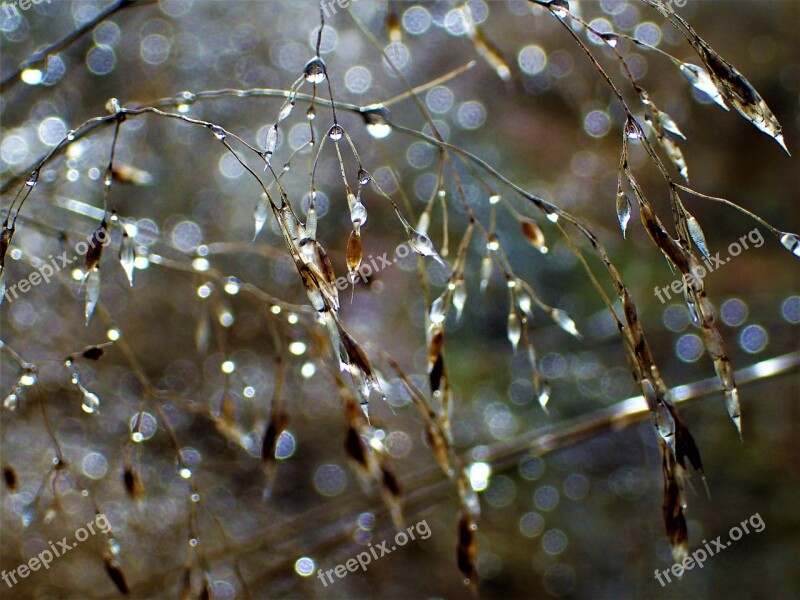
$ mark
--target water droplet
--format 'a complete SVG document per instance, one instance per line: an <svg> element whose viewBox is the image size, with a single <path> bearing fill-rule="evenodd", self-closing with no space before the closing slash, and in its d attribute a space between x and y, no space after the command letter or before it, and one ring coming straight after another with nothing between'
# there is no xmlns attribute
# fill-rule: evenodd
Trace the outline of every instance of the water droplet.
<svg viewBox="0 0 800 600"><path fill-rule="evenodd" d="M32 369L26 372L20 377L19 381L19 385L28 387L29 386L33 386L37 381L38 377L35 370Z"/></svg>
<svg viewBox="0 0 800 600"><path fill-rule="evenodd" d="M25 181L25 185L31 187L35 186L38 180L39 172L38 170L32 172L27 176Z"/></svg>
<svg viewBox="0 0 800 600"><path fill-rule="evenodd" d="M600 36L610 47L615 48L617 45L619 37L616 33L610 32L600 33Z"/></svg>
<svg viewBox="0 0 800 600"><path fill-rule="evenodd" d="M289 344L288 348L290 353L296 356L301 356L306 352L307 346L305 342L299 341L294 341Z"/></svg>
<svg viewBox="0 0 800 600"><path fill-rule="evenodd" d="M342 138L344 134L344 130L338 124L334 124L329 131L329 136L332 141L338 142Z"/></svg>
<svg viewBox="0 0 800 600"><path fill-rule="evenodd" d="M212 125L210 128L212 132L218 140L226 140L227 134L224 129L216 125Z"/></svg>
<svg viewBox="0 0 800 600"><path fill-rule="evenodd" d="M292 100L282 108L279 114L278 122L282 121L289 117L295 105L295 101Z"/></svg>
<svg viewBox="0 0 800 600"><path fill-rule="evenodd" d="M364 225L367 219L367 213L366 209L364 205L361 201L357 201L352 204L350 213L353 226L357 228Z"/></svg>
<svg viewBox="0 0 800 600"><path fill-rule="evenodd" d="M492 206L496 204L501 200L501 196L497 194L494 194L489 197L489 202Z"/></svg>
<svg viewBox="0 0 800 600"><path fill-rule="evenodd" d="M548 4L554 15L560 18L563 18L567 16L567 12L565 12L569 10L569 4L567 0L551 0Z"/></svg>
<svg viewBox="0 0 800 600"><path fill-rule="evenodd" d="M266 194L262 193L260 198L257 202L254 210L255 232L253 238L254 241L263 228L268 218L268 210Z"/></svg>
<svg viewBox="0 0 800 600"><path fill-rule="evenodd" d="M577 338L581 339L582 337L577 328L574 322L565 311L559 309L553 308L550 313L553 320L565 331Z"/></svg>
<svg viewBox="0 0 800 600"><path fill-rule="evenodd" d="M85 315L86 325L88 326L99 298L100 290L100 273L99 268L95 268L87 276L85 307L84 311Z"/></svg>
<svg viewBox="0 0 800 600"><path fill-rule="evenodd" d="M456 322L460 321L465 305L467 295L465 282L462 276L456 280L453 292L453 305L456 310Z"/></svg>
<svg viewBox="0 0 800 600"><path fill-rule="evenodd" d="M360 168L358 172L357 177L359 184L363 186L368 185L371 180L371 176L367 171L362 168Z"/></svg>
<svg viewBox="0 0 800 600"><path fill-rule="evenodd" d="M515 311L513 309L509 314L507 326L507 336L514 350L516 351L521 337L521 326L520 321Z"/></svg>
<svg viewBox="0 0 800 600"><path fill-rule="evenodd" d="M29 68L22 71L20 77L23 82L29 85L37 85L41 83L44 79L44 74L41 70L33 68Z"/></svg>
<svg viewBox="0 0 800 600"><path fill-rule="evenodd" d="M83 411L89 414L93 414L99 411L100 403L99 397L95 394L91 392L84 391L84 396L83 401L81 407Z"/></svg>
<svg viewBox="0 0 800 600"><path fill-rule="evenodd" d="M135 266L135 243L133 238L128 235L127 231L124 230L119 252L119 261L127 277L130 286L133 287Z"/></svg>
<svg viewBox="0 0 800 600"><path fill-rule="evenodd" d="M226 360L221 363L221 371L226 374L230 374L234 372L236 368L235 362L230 360Z"/></svg>
<svg viewBox="0 0 800 600"><path fill-rule="evenodd" d="M19 396L13 392L6 396L3 402L3 407L7 410L12 412L16 410L19 404Z"/></svg>
<svg viewBox="0 0 800 600"><path fill-rule="evenodd" d="M310 60L304 67L304 76L307 81L315 85L323 82L326 77L326 69L324 61L318 56Z"/></svg>
<svg viewBox="0 0 800 600"><path fill-rule="evenodd" d="M789 233L782 233L780 239L781 244L794 255L800 257L800 238L797 234Z"/></svg>
<svg viewBox="0 0 800 600"><path fill-rule="evenodd" d="M184 479L189 479L192 475L192 471L187 467L183 466L179 466L178 472L180 476Z"/></svg>
<svg viewBox="0 0 800 600"><path fill-rule="evenodd" d="M411 229L411 234L409 242L413 249L419 254L423 256L431 257L444 267L446 266L444 262L436 251L431 240L425 235L420 233L415 230Z"/></svg>
<svg viewBox="0 0 800 600"><path fill-rule="evenodd" d="M443 294L437 298L432 304L429 317L431 322L435 325L441 325L445 320L446 315L445 312L445 294Z"/></svg>
<svg viewBox="0 0 800 600"><path fill-rule="evenodd" d="M314 107L315 106L309 106L309 107L306 112L306 116L309 121L314 120L316 116L316 111Z"/></svg>
<svg viewBox="0 0 800 600"><path fill-rule="evenodd" d="M223 290L230 295L235 295L239 293L241 283L239 279L231 276L226 278Z"/></svg>
<svg viewBox="0 0 800 600"><path fill-rule="evenodd" d="M118 99L113 97L106 102L105 107L106 111L110 114L116 114L122 111L120 103Z"/></svg>
<svg viewBox="0 0 800 600"><path fill-rule="evenodd" d="M640 139L645 136L638 123L631 119L628 119L625 126L625 135L630 139Z"/></svg>
<svg viewBox="0 0 800 600"><path fill-rule="evenodd" d="M178 100L176 104L177 109L179 113L184 114L188 112L191 106L196 100L196 95L188 91L184 91L179 93L176 97Z"/></svg>

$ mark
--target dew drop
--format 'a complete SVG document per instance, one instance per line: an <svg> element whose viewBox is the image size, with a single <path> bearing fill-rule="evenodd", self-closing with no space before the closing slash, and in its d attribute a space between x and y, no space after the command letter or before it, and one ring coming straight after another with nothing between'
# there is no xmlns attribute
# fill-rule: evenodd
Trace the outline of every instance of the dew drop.
<svg viewBox="0 0 800 600"><path fill-rule="evenodd" d="M326 69L324 61L318 56L310 60L304 67L304 76L307 81L315 85L323 82L326 77Z"/></svg>
<svg viewBox="0 0 800 600"><path fill-rule="evenodd" d="M354 227L358 227L362 226L366 223L367 217L367 213L366 209L364 205L361 201L356 201L352 206L350 211L351 215L351 220Z"/></svg>
<svg viewBox="0 0 800 600"><path fill-rule="evenodd" d="M292 100L282 108L279 114L278 121L282 121L289 117L295 105L295 101Z"/></svg>
<svg viewBox="0 0 800 600"><path fill-rule="evenodd" d="M782 233L780 239L781 244L794 255L800 257L800 238L797 234L789 233Z"/></svg>
<svg viewBox="0 0 800 600"><path fill-rule="evenodd" d="M332 141L338 142L342 138L344 134L344 130L338 124L334 124L329 131L329 136Z"/></svg>
<svg viewBox="0 0 800 600"><path fill-rule="evenodd" d="M44 74L41 70L33 68L29 68L24 70L23 70L20 76L23 82L29 85L37 85L41 83L44 79ZM12 3L11 7L15 6Z"/></svg>
<svg viewBox="0 0 800 600"><path fill-rule="evenodd" d="M15 411L19 404L19 397L16 393L12 392L6 396L3 402L3 408L11 412Z"/></svg>
<svg viewBox="0 0 800 600"><path fill-rule="evenodd" d="M227 134L224 129L216 125L212 125L210 128L212 132L218 140L226 140Z"/></svg>
<svg viewBox="0 0 800 600"><path fill-rule="evenodd" d="M84 396L83 401L81 407L83 411L89 414L93 414L99 411L100 401L97 395L91 392L84 391Z"/></svg>
<svg viewBox="0 0 800 600"><path fill-rule="evenodd" d="M230 295L237 295L240 289L241 283L239 279L231 276L226 278L225 283L223 288L226 293Z"/></svg>

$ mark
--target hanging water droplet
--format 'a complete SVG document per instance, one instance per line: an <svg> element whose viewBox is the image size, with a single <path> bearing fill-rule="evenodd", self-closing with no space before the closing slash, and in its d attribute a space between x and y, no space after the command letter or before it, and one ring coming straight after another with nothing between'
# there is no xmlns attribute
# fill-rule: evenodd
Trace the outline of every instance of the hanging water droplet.
<svg viewBox="0 0 800 600"><path fill-rule="evenodd" d="M328 134L331 140L337 142L344 136L344 131L342 127L335 123L330 129Z"/></svg>
<svg viewBox="0 0 800 600"><path fill-rule="evenodd" d="M196 95L193 93L188 91L184 91L177 94L176 99L177 100L176 105L177 110L179 113L184 114L188 112L191 106L196 100Z"/></svg>
<svg viewBox="0 0 800 600"><path fill-rule="evenodd" d="M630 139L640 139L645 136L643 132L639 126L634 120L629 118L626 122L625 129L625 135Z"/></svg>
<svg viewBox="0 0 800 600"><path fill-rule="evenodd" d="M269 128L266 139L265 146L265 157L269 163L274 152L277 146L278 138L278 129L276 124Z"/></svg>
<svg viewBox="0 0 800 600"><path fill-rule="evenodd" d="M452 298L453 305L456 310L456 322L460 321L465 305L467 295L465 282L463 277L459 276L455 283L453 290L453 300Z"/></svg>
<svg viewBox="0 0 800 600"><path fill-rule="evenodd" d="M493 252L498 250L500 246L499 240L495 234L491 234L488 238L486 244L487 250Z"/></svg>
<svg viewBox="0 0 800 600"><path fill-rule="evenodd" d="M435 299L431 306L429 318L434 325L441 325L445 320L446 315L445 312L445 298L446 292Z"/></svg>
<svg viewBox="0 0 800 600"><path fill-rule="evenodd" d="M230 276L225 279L224 287L223 288L226 293L230 295L234 295L238 294L241 284L240 280L236 277Z"/></svg>
<svg viewBox="0 0 800 600"><path fill-rule="evenodd" d="M567 16L567 12L565 12L569 10L569 4L567 0L550 0L548 6L551 10L554 15L560 18L563 18Z"/></svg>
<svg viewBox="0 0 800 600"><path fill-rule="evenodd" d="M363 203L359 200L352 204L350 212L352 222L354 227L358 228L362 226L366 223L367 217L367 212L365 207Z"/></svg>
<svg viewBox="0 0 800 600"><path fill-rule="evenodd" d="M307 109L306 114L307 119L310 121L314 120L316 116L316 111L314 106L312 105Z"/></svg>
<svg viewBox="0 0 800 600"><path fill-rule="evenodd" d="M490 256L486 255L482 260L481 267L481 273L480 288L483 293L488 285L490 277L492 272L493 262Z"/></svg>
<svg viewBox="0 0 800 600"><path fill-rule="evenodd" d="M15 411L19 404L19 397L17 393L13 392L6 396L3 402L3 408L11 412Z"/></svg>
<svg viewBox="0 0 800 600"><path fill-rule="evenodd" d="M67 133L66 137L68 141L74 141L76 137L76 133L75 130L71 130Z"/></svg>
<svg viewBox="0 0 800 600"><path fill-rule="evenodd" d="M530 318L532 318L532 299L529 293L523 288L516 293L517 299L517 304L522 312Z"/></svg>
<svg viewBox="0 0 800 600"><path fill-rule="evenodd" d="M324 61L318 56L316 56L307 63L304 68L304 76L307 81L315 85L323 82L326 77L326 69Z"/></svg>
<svg viewBox="0 0 800 600"><path fill-rule="evenodd" d="M124 230L119 252L119 260L131 287L133 287L134 280L135 262L135 243L133 238L129 236L126 230Z"/></svg>
<svg viewBox="0 0 800 600"><path fill-rule="evenodd" d="M38 85L44 80L45 74L40 69L32 68L27 68L22 71L20 75L21 80L25 83L29 85ZM15 5L9 5L12 7ZM8 11L6 14L9 15Z"/></svg>
<svg viewBox="0 0 800 600"><path fill-rule="evenodd" d="M31 187L35 186L38 180L39 172L37 169L27 176L25 181L25 185Z"/></svg>
<svg viewBox="0 0 800 600"><path fill-rule="evenodd" d="M227 134L224 129L216 125L212 125L210 128L212 132L218 140L226 140Z"/></svg>
<svg viewBox="0 0 800 600"><path fill-rule="evenodd" d="M88 275L86 281L85 315L86 325L88 326L98 301L100 292L100 272L99 268L94 268Z"/></svg>
<svg viewBox="0 0 800 600"><path fill-rule="evenodd" d="M617 46L619 39L619 35L615 33L611 32L600 33L600 37L611 47L614 48Z"/></svg>
<svg viewBox="0 0 800 600"><path fill-rule="evenodd" d="M550 313L552 319L565 331L577 338L581 339L582 337L577 328L574 322L565 311L559 309L553 308Z"/></svg>
<svg viewBox="0 0 800 600"><path fill-rule="evenodd" d="M115 114L120 113L122 109L120 103L118 99L113 97L106 102L105 107L106 111L110 114Z"/></svg>
<svg viewBox="0 0 800 600"><path fill-rule="evenodd" d="M21 386L29 387L35 385L38 379L37 370L35 366L30 366L21 376L18 383Z"/></svg>
<svg viewBox="0 0 800 600"><path fill-rule="evenodd" d="M387 137L391 133L392 128L389 122L389 111L381 105L374 105L361 113L365 121L367 131L374 139L382 139Z"/></svg>
<svg viewBox="0 0 800 600"><path fill-rule="evenodd" d="M547 413L547 405L550 399L550 394L549 385L545 382L542 387L538 394L537 398L541 408Z"/></svg>
<svg viewBox="0 0 800 600"><path fill-rule="evenodd" d="M489 197L489 204L494 205L501 201L501 196L498 194L494 194Z"/></svg>
<svg viewBox="0 0 800 600"><path fill-rule="evenodd" d="M115 537L112 536L107 539L107 546L109 551L112 555L116 557L119 553L121 549L119 542Z"/></svg>
<svg viewBox="0 0 800 600"><path fill-rule="evenodd" d="M187 467L179 465L178 472L181 478L185 479L189 479L192 475L192 471Z"/></svg>
<svg viewBox="0 0 800 600"><path fill-rule="evenodd" d="M515 311L513 309L509 314L507 325L507 336L513 347L514 351L516 351L521 337L521 326L520 321Z"/></svg>
<svg viewBox="0 0 800 600"><path fill-rule="evenodd" d="M28 528L32 523L34 519L35 515L35 504L32 502L25 507L22 513L22 524L24 528Z"/></svg>
<svg viewBox="0 0 800 600"><path fill-rule="evenodd" d="M413 249L419 254L423 256L431 257L444 267L446 266L444 262L436 251L431 240L426 235L422 234L415 230L411 229L410 234L409 242Z"/></svg>
<svg viewBox="0 0 800 600"><path fill-rule="evenodd" d="M255 229L253 239L254 242L258 235L263 228L268 218L268 207L266 194L262 192L261 196L257 202L254 209L254 215Z"/></svg>
<svg viewBox="0 0 800 600"><path fill-rule="evenodd" d="M83 411L89 414L93 414L98 412L100 405L100 401L98 396L92 392L84 391L84 396L83 401L81 407Z"/></svg>
<svg viewBox="0 0 800 600"><path fill-rule="evenodd" d="M546 216L547 219L552 222L554 223L558 222L559 216L556 212L548 212Z"/></svg>
<svg viewBox="0 0 800 600"><path fill-rule="evenodd" d="M357 178L360 185L364 186L369 184L371 180L371 176L367 171L362 168L360 168L357 175Z"/></svg>
<svg viewBox="0 0 800 600"><path fill-rule="evenodd" d="M782 233L780 239L781 244L794 255L800 257L800 238L797 234L791 233Z"/></svg>
<svg viewBox="0 0 800 600"><path fill-rule="evenodd" d="M296 101L292 100L282 108L279 114L278 122L279 122L284 120L290 116L293 109Z"/></svg>
<svg viewBox="0 0 800 600"><path fill-rule="evenodd" d="M630 200L620 187L617 192L616 201L616 210L619 224L624 238L625 239L627 227L631 217L632 206Z"/></svg>

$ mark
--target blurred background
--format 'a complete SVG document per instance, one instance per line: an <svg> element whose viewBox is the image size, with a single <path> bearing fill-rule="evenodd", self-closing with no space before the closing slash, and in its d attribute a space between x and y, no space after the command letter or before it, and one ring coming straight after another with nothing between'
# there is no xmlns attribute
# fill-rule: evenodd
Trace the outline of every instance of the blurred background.
<svg viewBox="0 0 800 600"><path fill-rule="evenodd" d="M390 354L427 394L426 302L413 254L341 292L341 319L361 342L382 378L386 402L374 393L369 415L400 475L407 526L425 520L433 533L324 588L316 575L395 535L379 493L361 483L345 454L343 409L330 372L335 368L272 216L252 243L260 187L207 128L150 114L130 117L121 126L114 160L129 169L109 189L109 202L132 227L137 255L133 289L117 261L118 227L103 255L100 302L87 328L80 261L2 306L2 499L0 565L8 572L103 512L113 526L119 561L133 597L178 597L187 564L194 597L208 580L213 598L469 598L456 564L457 493L435 464L417 410L381 353ZM508 290L498 270L480 293L482 242L474 234L466 262L467 303L459 323L450 312L445 349L454 392L453 445L472 469L483 512L478 528L478 590L483 598L795 597L800 596L798 478L800 411L797 368L742 385L744 443L739 441L716 384L680 411L703 454L711 498L696 475L688 499L690 552L758 512L765 524L671 585L661 587L652 574L673 564L661 519L662 481L655 435L646 420L612 431L602 426L572 444L566 428L636 394L614 324L584 269L554 225L495 178L483 178L503 199L493 210L486 188L463 163L456 162L466 203L487 229L495 209L496 234L512 268L548 304L568 311L584 336L578 341L536 311L530 333L552 392L546 416L534 396L528 359L507 342ZM320 46L335 100L359 106L388 101L406 90L381 53L383 49L419 94L443 139L484 159L512 182L583 219L602 241L634 295L655 358L670 387L712 379L715 371L683 302L674 297L663 303L652 292L676 279L634 215L623 240L614 207L624 114L604 81L563 26L546 10L522 1L469 0L470 15L510 68L506 81L481 57L467 34L460 2L385 2L353 0L349 9L379 46L338 5L330 4ZM284 101L279 96L191 98L206 90L291 89L315 51L320 14L315 2L164 0L132 3L3 86L0 152L4 214L32 167L86 120L106 114L109 97L129 108L190 92L162 110L217 124L261 150ZM637 81L679 125L692 187L704 193L733 200L783 231L800 231L798 168L774 141L691 86L667 57L621 40L617 46ZM709 44L750 80L782 123L789 152L800 152L800 3L789 0L757 3L690 0L677 10ZM800 285L795 259L761 226L764 244L744 251L704 280L735 369L798 352ZM92 233L102 218L104 176L115 129L107 123L89 131L45 164L24 208L6 262L8 286ZM336 113L372 177L415 224L437 188L438 153L431 145L396 130L379 139L369 134L360 115L343 109ZM46 0L24 9L0 5L2 80L14 74L27 57L96 19L111 2ZM107 598L119 595L102 564L108 541L98 534L1 594L10 598ZM569 1L570 9L599 31L623 32L691 64L700 62L685 39L654 10L634 0ZM335 150L327 143L316 166L318 232L338 275L346 275L345 250L351 227ZM301 100L282 124L273 165L293 162L281 181L298 212L308 207L310 165L308 103ZM743 214L720 204L684 195L685 204L703 227L711 253L727 258L729 245L759 227ZM393 253L407 238L388 202L371 187L363 192L369 219L362 231L365 257ZM276 343L286 366L281 397L290 421L278 444L276 474L266 501L261 441L276 385ZM667 187L638 142L633 141L630 164L664 221L670 222ZM574 30L641 116L642 108L609 48L576 25ZM450 174L445 180L450 267L468 221ZM429 134L430 128L413 99L399 99L389 107L393 123ZM523 237L511 208L541 224L549 252L541 254ZM428 259L423 264L433 299L444 289L450 270ZM428 232L444 257L442 212L437 199ZM317 103L313 128L320 139L334 122L329 108ZM216 420L226 394L232 401L235 436ZM64 358L112 340L99 360ZM264 164L229 135L228 140L259 175ZM56 444L70 467L52 485ZM584 255L609 294L613 290L590 249ZM92 414L81 408L86 396L71 377L101 402ZM348 145L340 144L350 180L358 169ZM137 477L138 500L126 489L125 470ZM472 61L475 65L435 85L428 84ZM36 364L37 376L24 378L23 363Z"/></svg>

